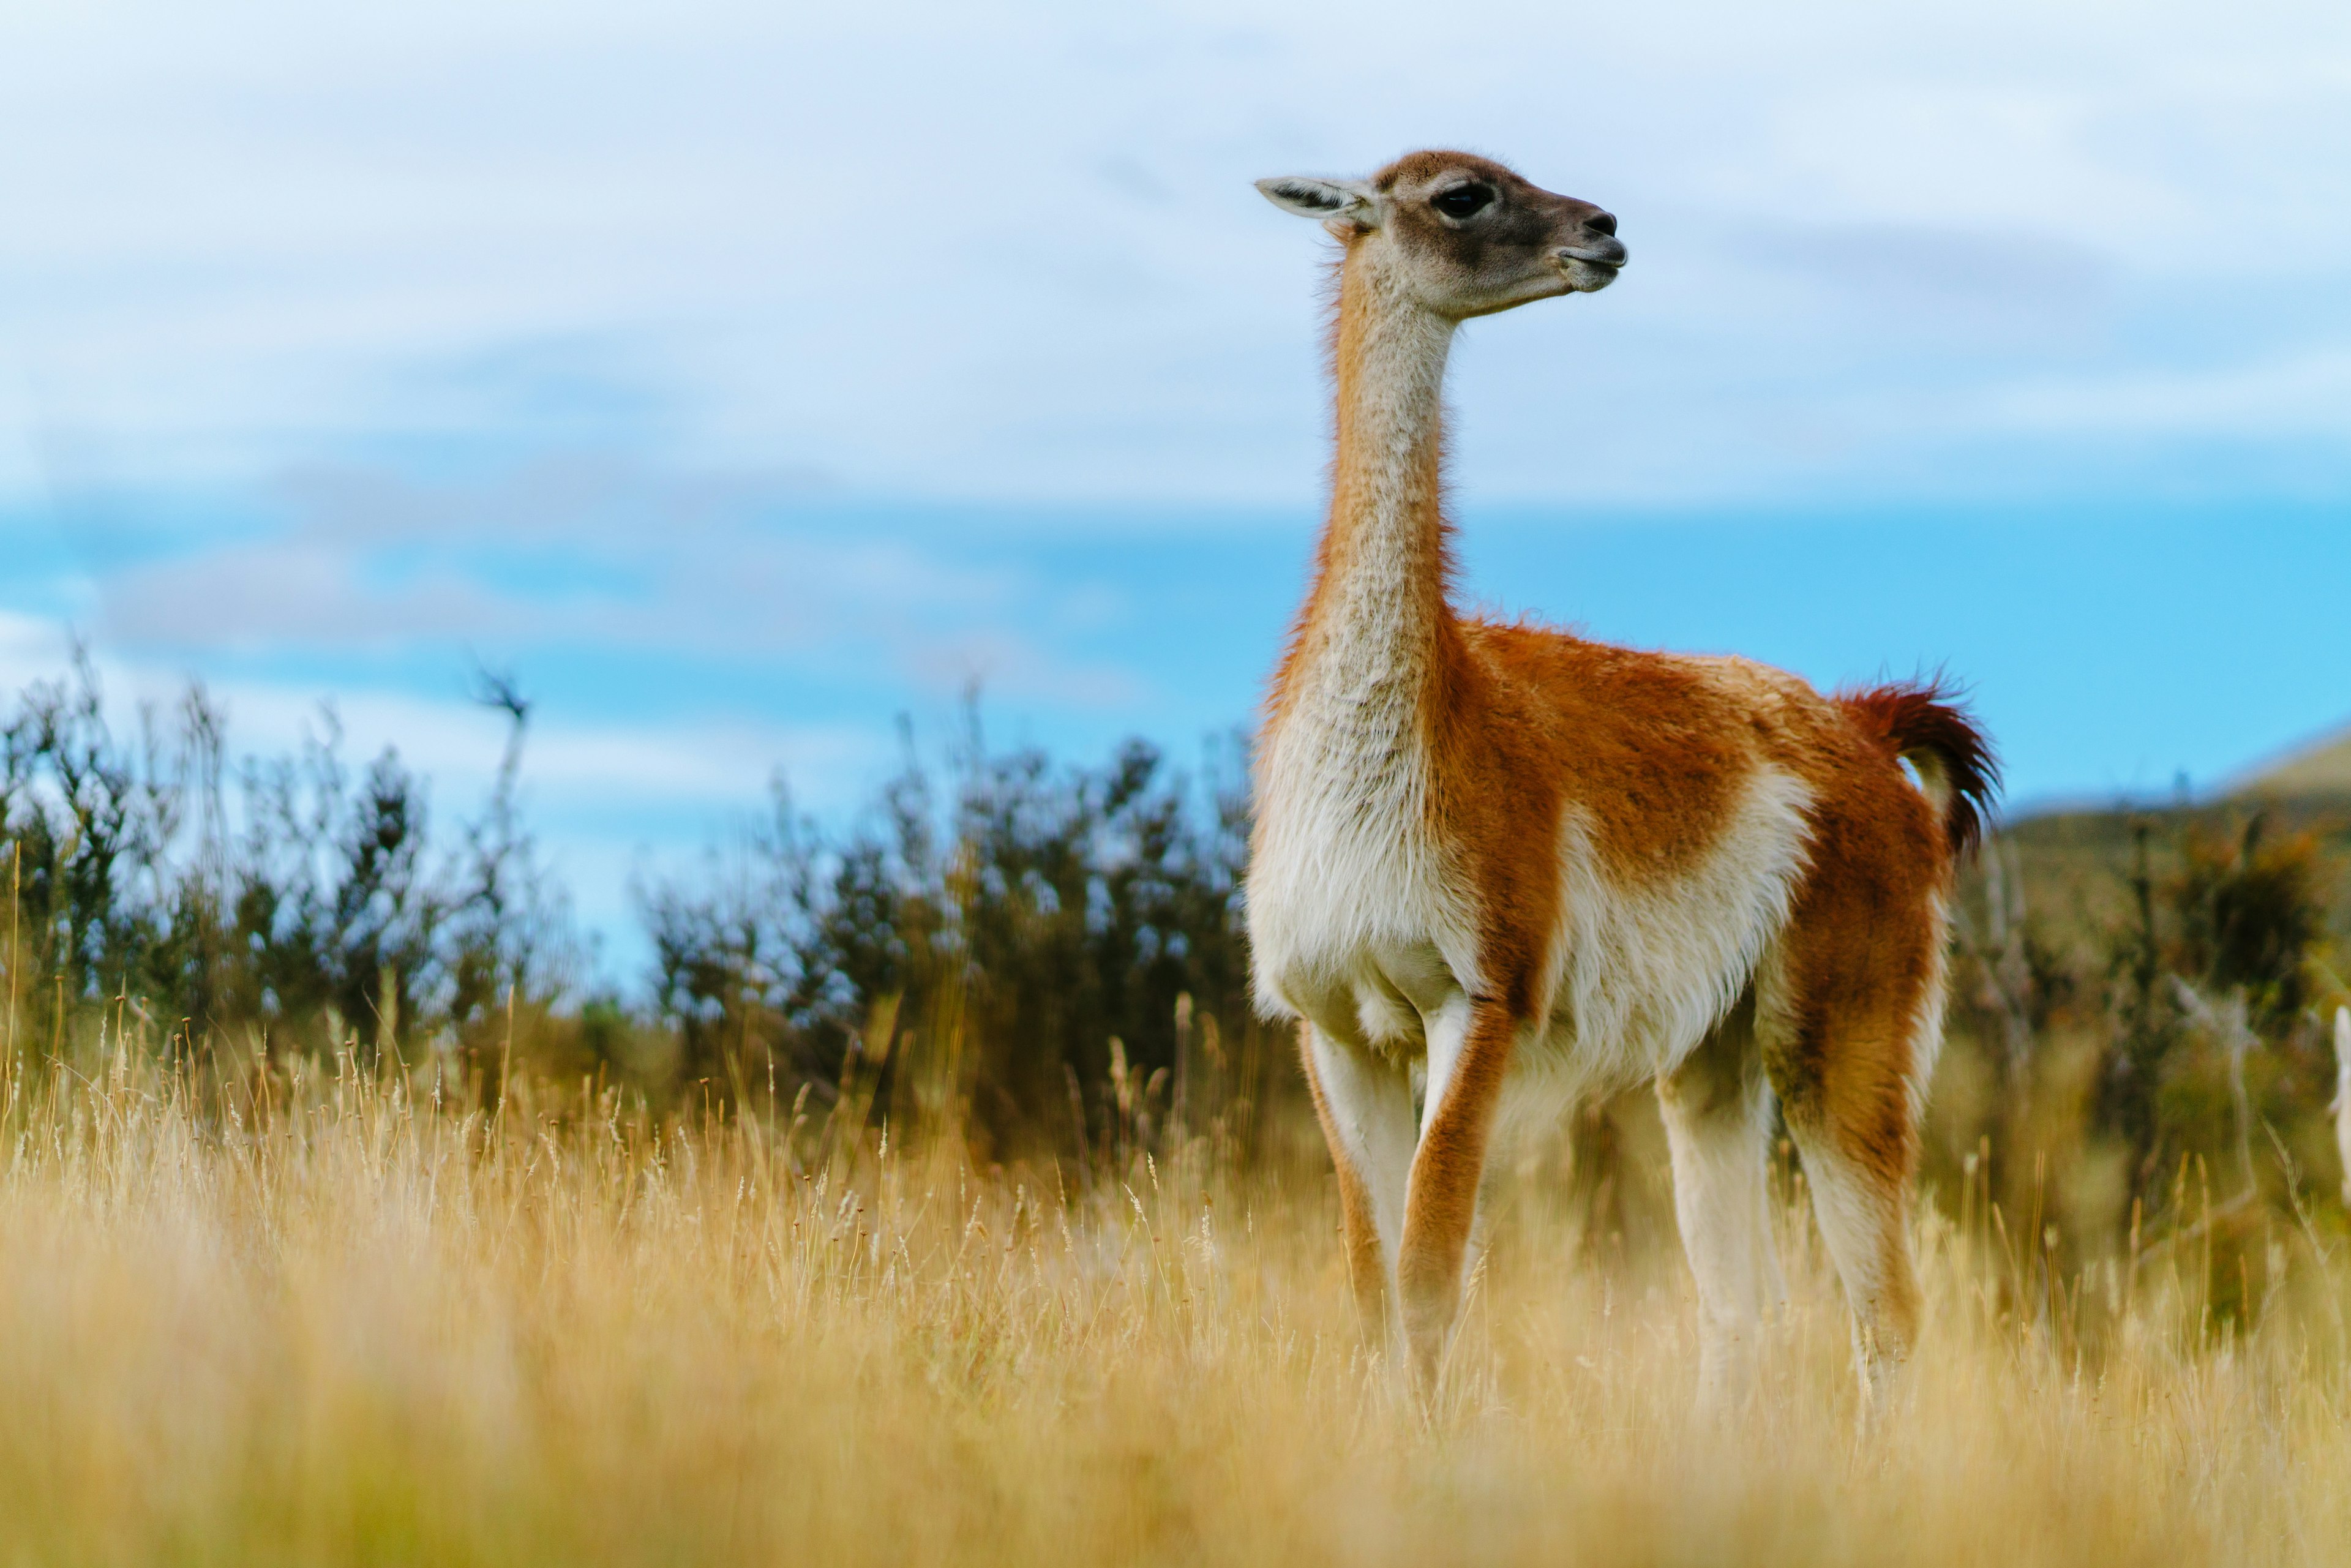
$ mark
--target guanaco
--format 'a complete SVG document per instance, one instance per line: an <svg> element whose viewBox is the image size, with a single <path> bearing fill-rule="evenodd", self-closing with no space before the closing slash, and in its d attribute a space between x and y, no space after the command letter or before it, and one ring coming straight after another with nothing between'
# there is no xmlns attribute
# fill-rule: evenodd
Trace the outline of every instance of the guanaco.
<svg viewBox="0 0 2351 1568"><path fill-rule="evenodd" d="M1313 580L1271 684L1254 763L1255 818L1245 896L1259 1007L1300 1022L1305 1071L1336 1168L1353 1290L1368 1330L1382 1345L1401 1333L1414 1385L1433 1390L1460 1305L1464 1263L1498 1115L1655 1081L1670 1144L1677 1218L1700 1300L1702 1390L1719 1398L1750 1379L1757 1333L1783 1290L1769 1229L1769 1155L1776 1105L1799 1151L1821 1228L1853 1310L1861 1376L1882 1391L1911 1345L1919 1311L1907 1218L1922 1103L1941 1037L1948 901L1957 862L1978 837L1998 776L1986 737L1938 685L1894 685L1824 696L1799 677L1742 658L1639 652L1530 623L1482 620L1456 609L1442 479L1442 392L1449 347L1463 320L1611 285L1627 262L1614 214L1467 153L1424 150L1361 180L1284 177L1258 182L1275 204L1322 222L1341 245L1334 329L1335 459Z"/></svg>

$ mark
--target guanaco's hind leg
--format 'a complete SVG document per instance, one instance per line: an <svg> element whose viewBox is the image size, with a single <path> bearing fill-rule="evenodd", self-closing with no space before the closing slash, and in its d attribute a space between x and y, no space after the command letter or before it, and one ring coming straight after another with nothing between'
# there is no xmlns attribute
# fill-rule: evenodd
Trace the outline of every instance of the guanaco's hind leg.
<svg viewBox="0 0 2351 1568"><path fill-rule="evenodd" d="M1791 1129L1800 1151L1822 1233L1838 1270L1853 1312L1855 1359L1873 1405L1882 1405L1891 1394L1916 1337L1920 1303L1907 1224L1907 1164L1899 1178L1890 1176L1853 1127L1832 1121L1818 1123L1791 1121Z"/></svg>
<svg viewBox="0 0 2351 1568"><path fill-rule="evenodd" d="M1936 1049L1941 981L1939 920L1921 919L1908 927L1891 920L1859 940L1830 944L1799 931L1781 963L1769 964L1760 991L1758 1024L1765 1064L1802 1162L1818 1223L1854 1313L1856 1358L1874 1403L1885 1402L1916 1337L1920 1305L1907 1222L1917 1150L1919 1092Z"/></svg>
<svg viewBox="0 0 2351 1568"><path fill-rule="evenodd" d="M1395 1064L1306 1024L1301 1026L1303 1059L1316 1109L1336 1168L1351 1280L1364 1334L1374 1348L1384 1350L1391 1336L1388 1286L1404 1227L1407 1177L1415 1150L1413 1094L1408 1078Z"/></svg>
<svg viewBox="0 0 2351 1568"><path fill-rule="evenodd" d="M1774 1104L1754 1030L1755 1001L1750 990L1681 1066L1656 1082L1670 1151L1677 1225L1700 1297L1700 1402L1719 1410L1746 1397L1753 1386L1759 1341L1764 1322L1776 1312L1785 1292L1771 1228L1768 1154Z"/></svg>

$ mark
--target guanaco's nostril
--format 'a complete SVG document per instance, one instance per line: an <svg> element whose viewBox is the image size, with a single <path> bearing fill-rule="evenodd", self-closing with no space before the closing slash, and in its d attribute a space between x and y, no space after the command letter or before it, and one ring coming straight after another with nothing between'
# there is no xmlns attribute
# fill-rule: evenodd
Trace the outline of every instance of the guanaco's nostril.
<svg viewBox="0 0 2351 1568"><path fill-rule="evenodd" d="M1604 235L1614 235L1617 230L1617 220L1614 214L1601 211L1584 221L1583 226Z"/></svg>

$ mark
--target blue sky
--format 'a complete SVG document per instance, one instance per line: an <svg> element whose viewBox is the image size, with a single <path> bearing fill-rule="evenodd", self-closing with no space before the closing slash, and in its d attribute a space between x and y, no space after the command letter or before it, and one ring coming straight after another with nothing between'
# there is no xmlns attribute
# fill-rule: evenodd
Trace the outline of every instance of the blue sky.
<svg viewBox="0 0 2351 1568"><path fill-rule="evenodd" d="M511 667L541 703L528 772L535 812L588 917L627 953L627 877L716 836L780 766L818 809L846 811L892 764L894 715L935 724L977 678L996 732L1083 753L1140 731L1183 755L1249 713L1310 549L1322 465L1318 236L1249 189L1267 172L1360 173L1413 144L1468 145L1618 213L1634 261L1616 288L1470 325L1456 361L1458 494L1472 593L1641 643L1747 651L1829 683L1939 665L1971 682L2026 800L2208 786L2351 715L2351 15L2340 5L1157 5L414 4L393 8L225 1L0 8L0 681L51 672L78 632L126 701L199 674L226 699L242 746L282 747L331 695L358 746L393 740L465 810L496 766L497 726L464 701L475 659Z"/></svg>

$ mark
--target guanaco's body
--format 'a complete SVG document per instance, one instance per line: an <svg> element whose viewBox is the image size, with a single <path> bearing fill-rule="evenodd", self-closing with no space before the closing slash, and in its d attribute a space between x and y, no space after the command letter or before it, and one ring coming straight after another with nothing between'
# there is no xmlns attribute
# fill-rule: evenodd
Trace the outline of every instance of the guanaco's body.
<svg viewBox="0 0 2351 1568"><path fill-rule="evenodd" d="M1922 1098L1940 1035L1946 893L1993 785L1989 750L1964 716L1931 690L1898 686L1828 698L1792 675L1740 659L1636 653L1542 628L1465 618L1449 602L1447 528L1440 511L1441 394L1448 346L1460 319L1610 283L1626 257L1612 216L1466 153L1416 152L1365 181L1260 181L1275 204L1322 220L1343 244L1335 340L1336 452L1330 513L1313 582L1272 685L1259 748L1248 906L1260 1005L1302 1020L1302 1053L1338 1173L1354 1290L1374 1333L1403 1333L1420 1386L1433 1385L1452 1325L1488 1145L1499 1113L1539 1086L1591 1092L1655 1079L1671 1141L1677 1214L1702 1300L1706 1385L1732 1388L1781 1287L1767 1226L1767 1150L1775 1097L1800 1147L1821 1224L1855 1312L1865 1374L1876 1382L1907 1350L1917 1308L1905 1218Z"/></svg>

